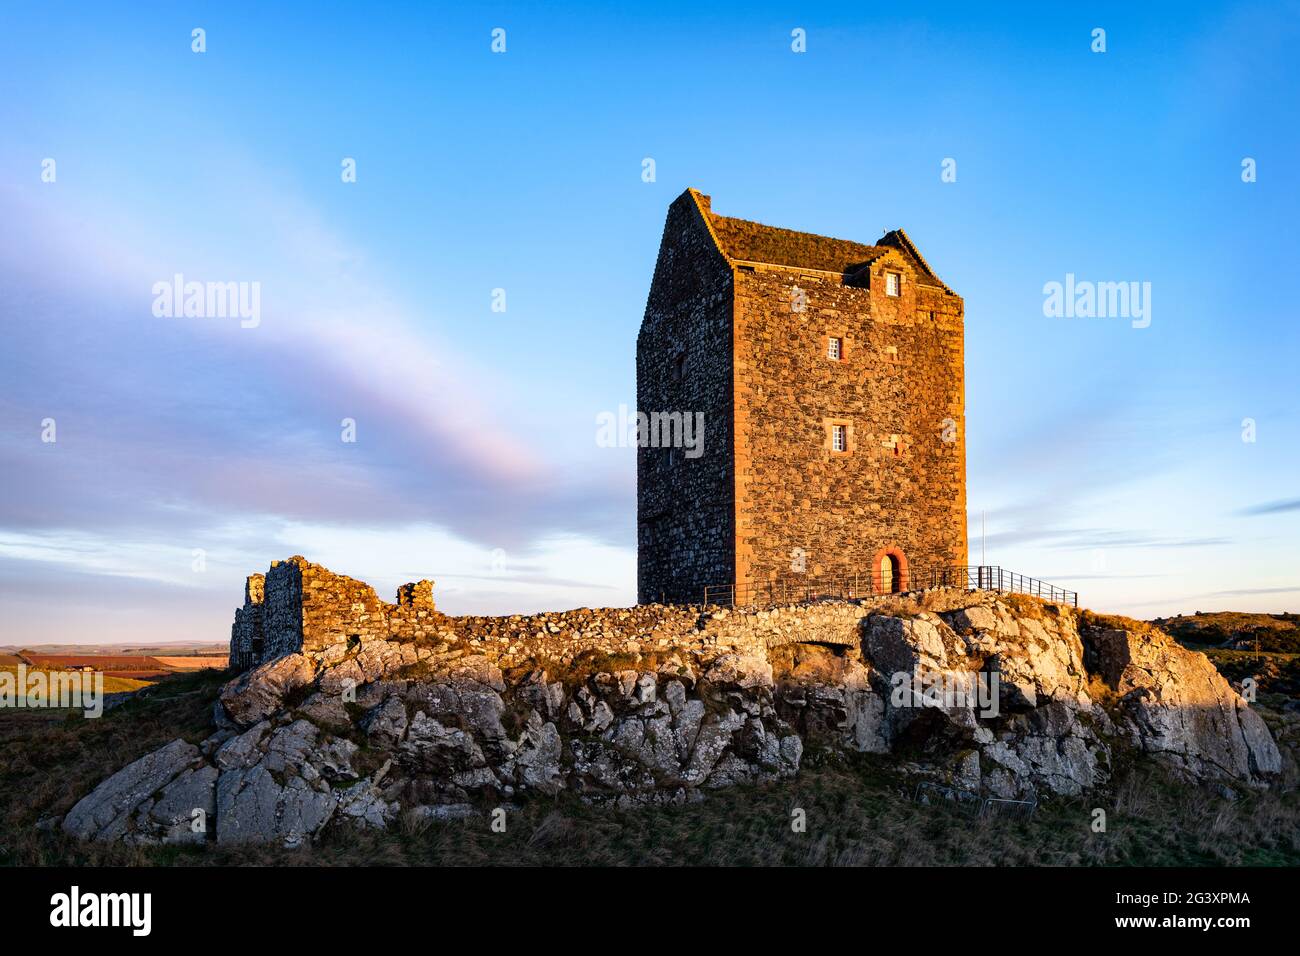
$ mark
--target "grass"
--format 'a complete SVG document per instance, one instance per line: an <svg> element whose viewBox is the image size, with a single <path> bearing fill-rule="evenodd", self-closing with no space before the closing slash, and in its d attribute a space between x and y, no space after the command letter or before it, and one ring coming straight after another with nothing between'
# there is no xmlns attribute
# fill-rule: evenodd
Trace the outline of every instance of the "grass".
<svg viewBox="0 0 1300 956"><path fill-rule="evenodd" d="M103 692L107 694L112 693L135 691L151 685L155 681L118 677L106 672L103 675ZM62 674L67 672L59 671L50 671L36 668L26 667L25 672L29 675L38 673L53 674ZM0 665L0 672L7 672L18 675L18 665Z"/></svg>
<svg viewBox="0 0 1300 956"><path fill-rule="evenodd" d="M211 707L221 685L230 676L222 672L206 671L158 680L149 690L93 720L67 710L9 709L0 712L0 864L27 865L94 862L101 856L97 850L37 832L36 823L45 817L65 814L73 804L106 777L128 763L180 736L197 743L211 733ZM147 862L129 854L118 862Z"/></svg>
<svg viewBox="0 0 1300 956"><path fill-rule="evenodd" d="M1300 614L1273 614L1238 612L1198 612L1193 615L1183 615L1154 622L1187 645L1217 646L1232 641L1240 647L1272 653L1300 653Z"/></svg>

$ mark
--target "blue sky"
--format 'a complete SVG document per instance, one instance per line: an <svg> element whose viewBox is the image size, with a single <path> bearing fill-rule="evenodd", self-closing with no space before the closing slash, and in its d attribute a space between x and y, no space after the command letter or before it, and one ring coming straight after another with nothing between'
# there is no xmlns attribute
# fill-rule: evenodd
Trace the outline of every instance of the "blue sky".
<svg viewBox="0 0 1300 956"><path fill-rule="evenodd" d="M634 345L667 204L688 185L712 195L715 212L866 242L902 226L966 304L970 560L979 561L983 512L987 560L1078 589L1086 605L1140 616L1212 608L1282 610L1300 607L1300 398L1295 297L1300 11L1295 4L1094 5L1077 10L913 4L892 13L857 5L655 4L616 11L586 6L115 4L45 4L0 7L0 603L0 643L88 640L224 639L246 574L294 552L374 583L388 597L399 582L430 575L444 609L491 613L634 601L634 451L596 446L596 415L634 402ZM1084 280L1151 282L1151 323L1045 317L1043 286L1070 273ZM191 280L260 283L261 321L154 317L152 286L179 273ZM792 29L807 30L807 53L791 51ZM340 441L342 419L356 420L357 442ZM356 159L357 182L341 182L341 162ZM506 29L506 53L489 49L495 27ZM1106 29L1106 53L1090 51L1095 27ZM1242 182L1243 158L1256 160L1258 181ZM194 27L206 30L206 53L191 51ZM644 158L656 160L656 182L641 181ZM55 419L57 442L41 441L44 419ZM957 181L940 181L946 158L956 160ZM506 289L506 312L491 311L496 288Z"/></svg>

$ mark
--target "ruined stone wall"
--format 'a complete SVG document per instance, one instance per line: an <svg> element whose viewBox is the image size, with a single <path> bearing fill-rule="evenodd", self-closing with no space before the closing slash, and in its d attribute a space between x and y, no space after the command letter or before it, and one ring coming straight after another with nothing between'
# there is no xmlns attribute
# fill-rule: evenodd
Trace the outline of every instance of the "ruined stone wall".
<svg viewBox="0 0 1300 956"><path fill-rule="evenodd" d="M436 633L446 618L436 610L433 595L433 582L428 579L402 585L398 590L398 604L385 606L388 633L391 640L412 641L426 639Z"/></svg>
<svg viewBox="0 0 1300 956"><path fill-rule="evenodd" d="M640 605L631 608L577 609L528 615L451 617L436 611L430 580L400 586L397 605L380 600L371 586L296 557L274 563L266 578L266 597L261 596L262 574L249 577L245 606L237 609L232 629L231 666L239 671L292 653L346 653L377 641L423 644L460 639L480 645L505 667L541 661L568 666L585 654L642 653L691 645L720 648L758 642L770 648L795 640L850 647L859 640L860 607L838 604L810 605L747 611L692 605ZM273 632L275 639L266 641L262 654L255 654L251 640Z"/></svg>
<svg viewBox="0 0 1300 956"><path fill-rule="evenodd" d="M867 574L883 550L898 550L912 569L966 564L965 453L962 300L938 288L923 285L904 255L890 251L847 286L839 275L760 266L737 271L735 292L736 394L737 578L742 581L794 578L792 552L802 548L808 576ZM832 451L830 427L847 425L848 452ZM885 272L902 274L901 296L885 294ZM843 340L843 359L829 358L828 337ZM796 287L803 292L802 311L793 310Z"/></svg>
<svg viewBox="0 0 1300 956"><path fill-rule="evenodd" d="M241 670L263 661L301 651L310 652L336 646L380 640L413 641L432 636L442 616L436 611L432 591L434 582L425 580L400 586L396 605L382 601L371 586L296 556L273 564L267 575L253 575L248 580L244 607L237 609L232 631L231 666ZM259 654L255 641L263 644Z"/></svg>
<svg viewBox="0 0 1300 956"><path fill-rule="evenodd" d="M263 624L265 575L253 574L246 579L244 606L237 609L232 627L228 666L241 671L257 663L263 654L264 635Z"/></svg>
<svg viewBox="0 0 1300 956"><path fill-rule="evenodd" d="M686 458L683 449L638 448L638 601L699 601L703 585L730 581L734 572L733 475L731 464L731 269L718 250L695 198L686 193L671 205L637 346L637 407L644 413L670 411L704 414L703 453L697 458Z"/></svg>
<svg viewBox="0 0 1300 956"><path fill-rule="evenodd" d="M296 557L287 560L273 562L265 578L263 612L264 649L262 659L266 660L294 652L301 647L303 623L302 569L309 564L304 558Z"/></svg>

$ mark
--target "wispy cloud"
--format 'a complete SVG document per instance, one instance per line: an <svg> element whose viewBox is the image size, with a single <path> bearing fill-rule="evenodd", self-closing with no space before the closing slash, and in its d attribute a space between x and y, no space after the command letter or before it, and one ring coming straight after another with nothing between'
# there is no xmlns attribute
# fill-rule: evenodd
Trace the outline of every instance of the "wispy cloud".
<svg viewBox="0 0 1300 956"><path fill-rule="evenodd" d="M1172 548L1176 549L1216 547L1233 543L1232 539L1224 536L1182 537L1113 529L1063 528L1015 528L986 535L987 543L1005 546L1009 545L1034 544L1060 550L1083 550L1121 548Z"/></svg>
<svg viewBox="0 0 1300 956"><path fill-rule="evenodd" d="M1276 514L1296 511L1300 511L1300 498L1273 501L1241 509L1237 514L1252 516Z"/></svg>
<svg viewBox="0 0 1300 956"><path fill-rule="evenodd" d="M11 491L0 503L0 528L165 528L190 537L235 518L257 516L380 526L425 519L492 546L519 547L538 535L570 530L625 544L630 535L628 488L607 469L570 469L546 456L545 447L501 398L511 393L471 359L439 344L426 323L356 272L343 282L330 268L360 257L297 211L269 217L292 221L277 262L225 266L218 276L263 276L267 290L264 321L257 329L219 328L219 320L156 319L149 312L151 282L193 268L156 251L150 267L141 249L118 261L112 281L75 263L113 261L114 242L94 243L95 223L63 223L66 238L44 217L37 231L44 237L39 255L15 240L0 244L0 305L17 316L6 351L24 361L9 363L0 450ZM9 194L0 210L20 234L33 212ZM277 269L291 269L302 298L278 294ZM54 417L60 438L53 446L39 441L40 422ZM340 441L344 418L356 421L357 442Z"/></svg>

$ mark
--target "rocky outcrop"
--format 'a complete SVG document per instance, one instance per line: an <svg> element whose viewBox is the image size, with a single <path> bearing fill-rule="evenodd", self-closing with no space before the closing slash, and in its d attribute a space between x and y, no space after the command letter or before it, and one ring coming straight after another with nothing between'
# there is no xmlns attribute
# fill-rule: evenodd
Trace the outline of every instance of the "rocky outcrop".
<svg viewBox="0 0 1300 956"><path fill-rule="evenodd" d="M629 804L697 799L711 789L793 777L809 747L894 755L901 771L988 796L1037 799L1104 786L1120 749L1157 761L1189 780L1261 787L1280 767L1279 753L1262 721L1202 656L1185 650L1159 631L1100 626L1067 607L984 592L941 591L903 600L817 603L762 610L655 606L504 618L415 617L433 601L425 592L410 609L420 635L410 640L367 638L321 626L306 642L281 632L282 653L235 678L222 690L215 714L216 731L198 746L178 740L134 762L98 786L67 815L63 828L83 839L302 843L331 825L389 827L403 814L438 820L565 789L591 801ZM276 620L294 620L292 608L278 607Z"/></svg>
<svg viewBox="0 0 1300 956"><path fill-rule="evenodd" d="M1224 692L1225 681L1204 655L1189 652L1170 640L1155 640L1125 630L1103 629L1089 635L1107 685L1118 695L1116 710L1121 730L1135 746L1166 761L1191 776L1243 778L1273 775L1281 771L1281 756L1264 722L1234 691Z"/></svg>
<svg viewBox="0 0 1300 956"><path fill-rule="evenodd" d="M82 838L106 840L120 839L130 842L194 842L203 840L207 820L214 811L214 790L218 777L217 769L204 761L198 747L181 740L176 740L128 765L105 781L76 805L63 821L64 831Z"/></svg>

